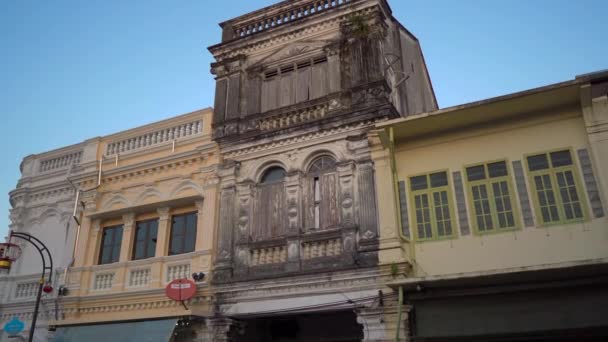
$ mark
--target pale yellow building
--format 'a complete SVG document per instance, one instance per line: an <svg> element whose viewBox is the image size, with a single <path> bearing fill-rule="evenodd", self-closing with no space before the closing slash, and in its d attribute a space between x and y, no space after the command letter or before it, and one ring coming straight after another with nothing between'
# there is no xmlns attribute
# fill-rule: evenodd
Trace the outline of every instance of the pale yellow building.
<svg viewBox="0 0 608 342"><path fill-rule="evenodd" d="M58 298L58 316L49 323L57 327L54 340L79 341L102 332L108 339L112 336L132 336L134 341L152 334L163 336L165 342L173 333L178 341L180 333L192 335L190 325L197 325L195 317L209 316L211 303L208 283L214 239L217 178L215 168L218 161L216 147L210 138L212 109L205 109L163 121L95 139L95 150L100 167L87 178L71 180L80 188L77 218L81 224L75 247L74 263L64 276L67 294ZM206 275L196 282L197 291L195 296L183 304L166 297L165 286L174 279L191 278L193 273ZM174 329L178 319L188 327ZM96 326L97 323L115 323L112 325Z"/></svg>
<svg viewBox="0 0 608 342"><path fill-rule="evenodd" d="M380 264L392 270L393 279L388 285L404 295L399 338L417 341L490 340L528 340L534 337L542 340L559 337L578 341L583 336L604 336L608 333L606 277L608 273L608 221L606 217L608 194L608 73L601 72L578 77L574 80L477 102L397 119L377 124L378 131L370 137L377 143L373 154L376 167L381 235Z"/></svg>

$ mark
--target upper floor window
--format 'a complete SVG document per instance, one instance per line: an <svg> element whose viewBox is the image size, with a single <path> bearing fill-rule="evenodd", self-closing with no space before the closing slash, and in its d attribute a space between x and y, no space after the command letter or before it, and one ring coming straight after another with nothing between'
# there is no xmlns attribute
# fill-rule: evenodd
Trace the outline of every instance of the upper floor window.
<svg viewBox="0 0 608 342"><path fill-rule="evenodd" d="M412 198L414 218L417 239L424 240L452 237L454 233L452 202L450 195L447 172L443 171L419 176L410 177L410 194Z"/></svg>
<svg viewBox="0 0 608 342"><path fill-rule="evenodd" d="M154 257L156 249L157 236L158 226L158 222L157 218L152 220L142 221L136 223L136 227L134 244L133 253L133 260L143 259L147 258Z"/></svg>
<svg viewBox="0 0 608 342"><path fill-rule="evenodd" d="M537 210L537 215L544 224L564 223L583 220L585 216L584 203L578 194L580 194L577 175L570 150L563 150L554 152L531 155L526 158L530 178L531 186L535 192L534 200Z"/></svg>
<svg viewBox="0 0 608 342"><path fill-rule="evenodd" d="M197 213L190 213L186 214L172 216L172 222L170 242L169 255L173 255L191 252L195 250L195 246L197 230Z"/></svg>
<svg viewBox="0 0 608 342"><path fill-rule="evenodd" d="M284 180L286 173L284 169L280 167L271 167L265 171L256 190L256 198L254 206L254 210L252 232L252 238L255 240L262 240L280 237L287 232L285 211L286 209Z"/></svg>
<svg viewBox="0 0 608 342"><path fill-rule="evenodd" d="M264 174L261 179L261 183L264 184L281 181L285 178L286 174L284 169L280 167L271 167L271 168L267 170Z"/></svg>
<svg viewBox="0 0 608 342"><path fill-rule="evenodd" d="M339 223L339 213L337 203L337 189L335 167L336 169L336 161L331 156L321 156L311 164L307 173L308 185L307 203L311 203L307 207L308 212L306 225L315 229L324 228L335 226Z"/></svg>
<svg viewBox="0 0 608 342"><path fill-rule="evenodd" d="M329 72L327 58L326 56L320 56L282 65L278 67L267 69L264 73L261 96L262 98L261 104L262 112L322 97L329 93Z"/></svg>
<svg viewBox="0 0 608 342"><path fill-rule="evenodd" d="M469 193L469 203L475 216L474 225L479 233L492 232L516 227L516 220L513 207L512 188L508 172L507 163L503 161L471 166L466 168L466 175Z"/></svg>
<svg viewBox="0 0 608 342"><path fill-rule="evenodd" d="M122 240L123 226L118 224L117 226L107 227L103 229L101 245L99 259L99 264L106 264L111 263L118 262L120 257L120 252Z"/></svg>

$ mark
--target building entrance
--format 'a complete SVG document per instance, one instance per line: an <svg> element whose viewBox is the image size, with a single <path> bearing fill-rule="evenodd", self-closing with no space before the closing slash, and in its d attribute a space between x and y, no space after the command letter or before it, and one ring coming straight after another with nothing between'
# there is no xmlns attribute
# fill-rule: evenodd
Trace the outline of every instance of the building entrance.
<svg viewBox="0 0 608 342"><path fill-rule="evenodd" d="M240 342L290 342L294 341L301 342L357 342L363 340L363 326L357 323L356 316L352 311L341 311L343 312L323 313L317 313L294 315L276 316L243 320L244 326L236 340Z"/></svg>

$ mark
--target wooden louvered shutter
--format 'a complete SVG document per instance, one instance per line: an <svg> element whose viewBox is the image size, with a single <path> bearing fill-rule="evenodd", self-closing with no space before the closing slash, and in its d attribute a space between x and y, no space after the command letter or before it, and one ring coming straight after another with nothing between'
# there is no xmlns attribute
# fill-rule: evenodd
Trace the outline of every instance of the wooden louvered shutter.
<svg viewBox="0 0 608 342"><path fill-rule="evenodd" d="M320 208L321 220L321 228L325 228L337 226L339 222L339 212L337 202L337 197L336 174L332 172L333 173L327 173L322 175L320 180L321 182L321 204Z"/></svg>

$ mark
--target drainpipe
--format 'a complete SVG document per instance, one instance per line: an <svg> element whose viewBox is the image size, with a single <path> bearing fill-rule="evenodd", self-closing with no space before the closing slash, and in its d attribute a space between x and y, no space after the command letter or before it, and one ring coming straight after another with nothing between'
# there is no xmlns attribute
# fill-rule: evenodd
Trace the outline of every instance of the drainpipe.
<svg viewBox="0 0 608 342"><path fill-rule="evenodd" d="M415 264L415 255L414 240L408 237L403 234L403 229L401 221L400 200L399 196L398 179L396 163L395 157L394 140L394 131L393 127L388 127L389 139L390 166L393 179L393 186L394 200L398 232L399 235L402 240L411 243L410 254L410 258L412 261L412 266L416 265Z"/></svg>
<svg viewBox="0 0 608 342"><path fill-rule="evenodd" d="M402 317L402 309L404 298L403 287L399 285L398 298L398 312L397 327L396 331L395 342L399 342L400 340L400 329Z"/></svg>

